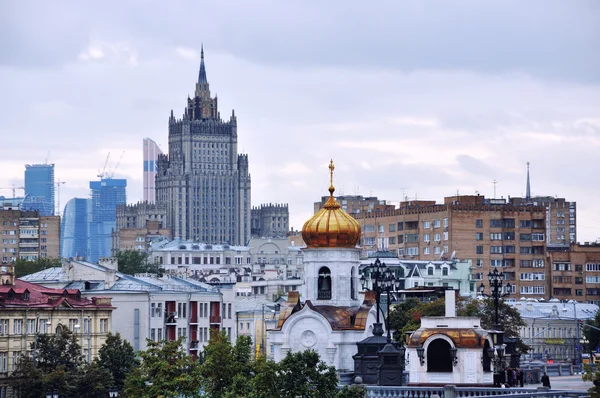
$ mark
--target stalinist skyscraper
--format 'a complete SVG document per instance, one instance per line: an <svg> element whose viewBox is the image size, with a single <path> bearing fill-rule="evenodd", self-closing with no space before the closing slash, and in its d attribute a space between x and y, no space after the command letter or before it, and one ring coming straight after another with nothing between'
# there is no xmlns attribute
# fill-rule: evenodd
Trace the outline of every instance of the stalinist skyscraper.
<svg viewBox="0 0 600 398"><path fill-rule="evenodd" d="M202 48L199 76L196 84L194 98L187 98L187 106L181 119L174 118L172 109L169 121L168 154L158 156L158 174L156 180L156 201L167 206L167 224L172 229L173 237L213 244L243 245L248 243L250 238L251 192L251 182L247 155L237 153L237 122L234 110L227 121L222 120L219 113L217 97L211 98L204 60L204 53Z"/></svg>

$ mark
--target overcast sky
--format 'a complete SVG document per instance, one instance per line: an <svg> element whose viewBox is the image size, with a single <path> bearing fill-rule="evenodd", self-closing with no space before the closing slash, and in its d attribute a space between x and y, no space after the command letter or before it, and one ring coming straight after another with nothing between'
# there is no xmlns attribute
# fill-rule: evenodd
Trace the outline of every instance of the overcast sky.
<svg viewBox="0 0 600 398"><path fill-rule="evenodd" d="M221 115L228 118L233 108L238 118L238 149L249 154L253 204L289 202L292 227L299 229L312 212L312 204L327 193L329 159L334 159L336 193L371 195L396 203L404 197L442 201L444 196L480 193L493 198L493 180L497 180L497 198L525 194L526 162L531 162L532 194L564 197L578 204L578 241L594 241L600 236L600 1L348 1L101 1L12 1L0 2L0 147L0 188L23 183L24 163L56 163L56 178L67 182L61 188L61 207L72 197L88 197L88 182L95 179L110 150L109 170L126 151L114 177L128 178L128 202L136 202L142 198L142 138L151 137L167 152L167 122L171 109L180 116L197 79L200 47L204 42L207 73L213 95L218 93ZM0 195L10 196L10 190L1 190Z"/></svg>

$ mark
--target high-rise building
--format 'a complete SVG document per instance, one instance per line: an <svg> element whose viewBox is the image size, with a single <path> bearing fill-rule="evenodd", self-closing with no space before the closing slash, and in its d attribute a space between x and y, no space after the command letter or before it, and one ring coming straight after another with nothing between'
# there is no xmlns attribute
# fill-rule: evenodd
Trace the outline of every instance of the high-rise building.
<svg viewBox="0 0 600 398"><path fill-rule="evenodd" d="M156 198L155 195L155 180L157 172L157 160L159 155L163 153L155 142L149 138L144 138L143 141L143 201L150 203L155 203Z"/></svg>
<svg viewBox="0 0 600 398"><path fill-rule="evenodd" d="M111 255L112 235L112 231L116 226L116 212L117 206L126 203L126 189L127 181L123 179L102 178L101 181L90 181L91 196L90 211L88 216L89 226L88 244L86 257L89 262L98 262L100 257L106 257Z"/></svg>
<svg viewBox="0 0 600 398"><path fill-rule="evenodd" d="M25 260L34 261L40 258L59 258L60 217L56 216L40 216L38 211L33 210L4 209L0 211L0 263L13 263L19 258Z"/></svg>
<svg viewBox="0 0 600 398"><path fill-rule="evenodd" d="M90 199L80 198L73 198L67 202L62 215L61 226L61 257L65 258L78 257L85 257L87 253L88 235L88 216L90 203Z"/></svg>
<svg viewBox="0 0 600 398"><path fill-rule="evenodd" d="M116 213L116 227L112 233L112 249L113 255L122 250L135 250L145 252L150 241L160 236L171 238L171 230L165 227L166 209L165 205L153 204L146 202L138 202L138 204L117 206Z"/></svg>
<svg viewBox="0 0 600 398"><path fill-rule="evenodd" d="M217 105L217 97L211 97L202 50L200 69L194 97L187 100L187 106L181 119L175 119L172 110L169 120L169 154L158 156L158 175L156 179L156 200L167 207L166 219L167 224L172 230L172 236L187 240L193 240L211 244L228 243L236 246L249 243L251 222L251 181L248 165L248 156L237 152L237 120L233 110L228 121L221 120Z"/></svg>
<svg viewBox="0 0 600 398"><path fill-rule="evenodd" d="M289 231L289 212L287 204L262 204L261 206L253 207L251 211L251 231L252 237L286 237Z"/></svg>
<svg viewBox="0 0 600 398"><path fill-rule="evenodd" d="M54 170L54 164L37 164L29 165L25 165L25 195L28 196L26 203L26 210L39 210L41 216L50 216L54 215L55 197Z"/></svg>

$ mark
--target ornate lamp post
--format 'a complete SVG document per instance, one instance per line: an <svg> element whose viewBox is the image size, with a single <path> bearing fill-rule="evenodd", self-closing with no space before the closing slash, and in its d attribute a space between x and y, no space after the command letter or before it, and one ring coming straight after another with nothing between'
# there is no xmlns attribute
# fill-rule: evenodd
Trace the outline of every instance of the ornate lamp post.
<svg viewBox="0 0 600 398"><path fill-rule="evenodd" d="M370 290L376 292L376 308L377 306L376 322L374 325L373 334L381 336L383 334L382 325L380 321L380 310L381 294L386 293L388 302L387 309L387 320L383 320L386 322L387 336L387 343L391 342L391 337L389 324L391 300L391 293L399 289L400 285L400 280L396 279L392 270L383 262L381 262L378 257L375 262L364 268L360 279L361 285L363 290ZM367 289L367 279L365 275L367 272L371 282L371 289Z"/></svg>
<svg viewBox="0 0 600 398"><path fill-rule="evenodd" d="M498 308L499 310L499 303L500 299L507 296L511 294L512 287L510 283L503 285L504 276L503 272L498 272L497 268L494 268L493 271L488 273L488 278L490 282L490 295L484 293L485 287L483 283L479 286L479 291L480 295L493 298L494 306L494 330L500 330Z"/></svg>

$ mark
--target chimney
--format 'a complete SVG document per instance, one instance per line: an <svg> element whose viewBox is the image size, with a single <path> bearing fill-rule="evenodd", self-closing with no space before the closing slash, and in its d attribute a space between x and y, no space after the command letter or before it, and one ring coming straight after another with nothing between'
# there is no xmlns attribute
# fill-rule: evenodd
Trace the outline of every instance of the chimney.
<svg viewBox="0 0 600 398"><path fill-rule="evenodd" d="M445 315L447 318L451 318L456 317L456 306L455 291L453 290L446 290L445 293Z"/></svg>
<svg viewBox="0 0 600 398"><path fill-rule="evenodd" d="M106 289L110 289L116 283L117 279L116 273L117 271L113 269L108 269L105 271L105 275L104 288Z"/></svg>

